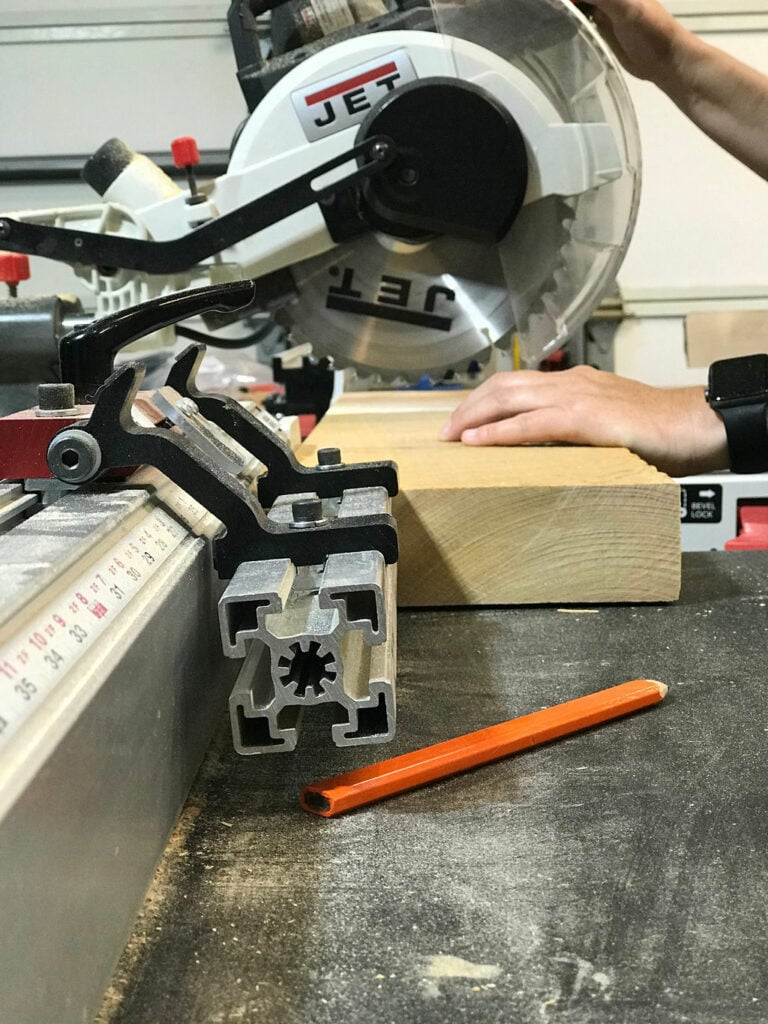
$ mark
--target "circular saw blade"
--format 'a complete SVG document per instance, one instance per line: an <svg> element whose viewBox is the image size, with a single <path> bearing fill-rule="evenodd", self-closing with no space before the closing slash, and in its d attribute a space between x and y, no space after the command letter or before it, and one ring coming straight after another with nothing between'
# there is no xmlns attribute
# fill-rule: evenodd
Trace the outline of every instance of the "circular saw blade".
<svg viewBox="0 0 768 1024"><path fill-rule="evenodd" d="M426 373L436 379L449 370L465 371L472 362L487 362L491 346L512 329L515 321L497 248L440 236L417 246L373 233L340 245L330 252L295 265L292 270L299 298L287 310L295 341L311 343L314 353L331 356L339 366L352 366L365 374L416 379Z"/></svg>

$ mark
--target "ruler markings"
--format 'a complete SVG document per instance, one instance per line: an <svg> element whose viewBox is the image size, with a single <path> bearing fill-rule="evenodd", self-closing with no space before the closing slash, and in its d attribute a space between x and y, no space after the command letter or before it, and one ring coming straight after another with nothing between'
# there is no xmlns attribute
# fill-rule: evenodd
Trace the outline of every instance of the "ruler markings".
<svg viewBox="0 0 768 1024"><path fill-rule="evenodd" d="M11 640L0 648L0 747L13 735L56 684L92 647L136 594L152 577L188 535L188 530L162 509L155 509L113 547L109 554L96 561Z"/></svg>

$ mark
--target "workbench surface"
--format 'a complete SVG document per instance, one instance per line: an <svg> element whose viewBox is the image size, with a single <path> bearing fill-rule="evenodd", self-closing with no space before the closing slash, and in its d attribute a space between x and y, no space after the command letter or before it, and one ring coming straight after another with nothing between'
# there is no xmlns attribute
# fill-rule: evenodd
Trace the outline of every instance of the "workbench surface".
<svg viewBox="0 0 768 1024"><path fill-rule="evenodd" d="M224 722L160 867L99 1019L114 1024L295 1024L496 1024L567 1022L742 1024L768 1021L768 890L767 763L768 553L684 555L683 595L676 606L601 607L584 612L541 607L407 612L399 615L399 701L397 738L390 746L337 749L331 743L327 719L309 709L299 752L247 760L234 755ZM643 675L670 683L666 702L648 711L334 820L308 816L297 803L302 784Z"/></svg>

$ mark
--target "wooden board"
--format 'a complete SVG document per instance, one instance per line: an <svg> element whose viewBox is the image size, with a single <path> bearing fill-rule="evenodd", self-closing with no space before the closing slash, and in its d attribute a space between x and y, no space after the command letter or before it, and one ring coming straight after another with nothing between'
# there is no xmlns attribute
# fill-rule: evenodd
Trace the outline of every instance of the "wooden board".
<svg viewBox="0 0 768 1024"><path fill-rule="evenodd" d="M314 464L317 447L338 446L346 463L391 458L398 462L401 490L393 503L400 539L398 600L401 606L672 601L678 597L680 581L679 486L626 449L550 446L515 448L474 448L438 441L439 427L462 396L461 392L343 394L298 452L305 463Z"/></svg>

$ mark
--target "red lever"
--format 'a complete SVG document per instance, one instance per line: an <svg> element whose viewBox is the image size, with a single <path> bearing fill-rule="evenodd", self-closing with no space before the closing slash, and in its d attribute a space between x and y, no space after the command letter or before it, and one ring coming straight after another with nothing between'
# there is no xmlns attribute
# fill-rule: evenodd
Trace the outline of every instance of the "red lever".
<svg viewBox="0 0 768 1024"><path fill-rule="evenodd" d="M200 162L200 157L198 147L196 141L193 137L181 137L171 141L171 150L175 166L178 168L186 168L190 166L197 166Z"/></svg>
<svg viewBox="0 0 768 1024"><path fill-rule="evenodd" d="M725 549L731 551L756 550L768 550L768 504L764 505L743 505L738 509L739 531L738 536L726 542Z"/></svg>
<svg viewBox="0 0 768 1024"><path fill-rule="evenodd" d="M17 288L20 281L29 279L31 275L29 257L25 254L9 252L0 252L0 280L8 284L11 296L16 298Z"/></svg>

